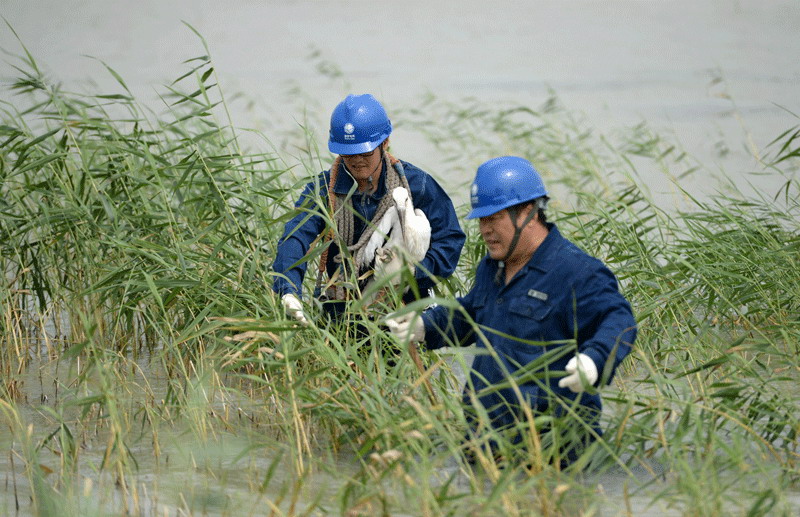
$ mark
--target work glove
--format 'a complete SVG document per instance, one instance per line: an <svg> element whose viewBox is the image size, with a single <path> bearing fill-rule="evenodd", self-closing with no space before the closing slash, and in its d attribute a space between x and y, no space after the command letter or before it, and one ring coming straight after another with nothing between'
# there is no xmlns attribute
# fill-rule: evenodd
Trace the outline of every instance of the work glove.
<svg viewBox="0 0 800 517"><path fill-rule="evenodd" d="M397 337L400 342L420 342L424 340L425 334L425 328L423 320L418 314L414 312L395 317L391 316L386 318L386 324L392 334Z"/></svg>
<svg viewBox="0 0 800 517"><path fill-rule="evenodd" d="M567 387L574 393L580 393L586 390L586 386L593 386L598 378L598 370L593 360L587 354L579 353L570 359L565 368L566 372L569 374L560 380L558 385L562 388ZM581 377L585 379L586 383L585 385Z"/></svg>
<svg viewBox="0 0 800 517"><path fill-rule="evenodd" d="M282 303L287 314L299 322L302 326L306 327L310 324L303 310L302 303L296 295L289 293L283 295L281 299Z"/></svg>

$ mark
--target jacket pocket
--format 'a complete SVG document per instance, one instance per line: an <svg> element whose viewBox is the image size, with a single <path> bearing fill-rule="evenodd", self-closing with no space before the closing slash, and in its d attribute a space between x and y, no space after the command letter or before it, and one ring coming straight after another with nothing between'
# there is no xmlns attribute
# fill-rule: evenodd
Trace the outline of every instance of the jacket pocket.
<svg viewBox="0 0 800 517"><path fill-rule="evenodd" d="M487 293L477 293L472 302L473 304L473 308L475 312L475 316L477 321L482 321L481 317L486 307Z"/></svg>
<svg viewBox="0 0 800 517"><path fill-rule="evenodd" d="M546 301L541 300L528 297L515 299L510 305L509 312L515 317L540 321L545 320L552 311L552 306Z"/></svg>

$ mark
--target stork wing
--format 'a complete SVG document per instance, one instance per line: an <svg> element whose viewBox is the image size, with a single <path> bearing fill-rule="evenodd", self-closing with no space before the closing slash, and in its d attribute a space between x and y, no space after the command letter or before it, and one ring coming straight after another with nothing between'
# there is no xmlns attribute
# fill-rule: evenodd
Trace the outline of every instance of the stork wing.
<svg viewBox="0 0 800 517"><path fill-rule="evenodd" d="M431 232L431 227L429 222L423 211L419 209L415 209L412 211L407 211L404 222L404 238L405 246L411 257L418 262L423 260L430 246Z"/></svg>
<svg viewBox="0 0 800 517"><path fill-rule="evenodd" d="M403 237L402 246L410 259L417 262L421 261L425 256L430 246L431 230L430 224L426 216L422 210L414 208L413 203L407 190L402 187L398 187L393 190L392 195L398 210L398 217L402 226L402 235ZM395 240L394 232L391 239Z"/></svg>
<svg viewBox="0 0 800 517"><path fill-rule="evenodd" d="M383 245L384 241L387 239L391 229L399 224L398 212L394 206L390 206L387 210L379 222L374 232L370 237L364 249L364 265L371 264L374 259L376 250Z"/></svg>

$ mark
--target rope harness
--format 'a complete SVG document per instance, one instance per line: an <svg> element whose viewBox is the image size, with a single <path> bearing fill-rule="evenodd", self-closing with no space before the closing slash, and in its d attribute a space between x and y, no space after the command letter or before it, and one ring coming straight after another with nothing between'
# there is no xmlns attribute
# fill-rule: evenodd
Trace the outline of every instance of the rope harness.
<svg viewBox="0 0 800 517"><path fill-rule="evenodd" d="M354 243L355 237L355 211L352 200L352 191L346 194L338 194L333 191L340 169L343 165L341 156L337 156L331 167L330 180L328 187L328 197L330 213L333 214L334 226L328 229L323 243L326 247L320 258L315 292L322 292L322 278L326 270L330 241L335 240L338 229L339 243L339 254L334 257L334 262L343 266L327 281L324 293L327 299L344 300L348 297L345 285L337 281L339 277L348 278L345 257L351 257L354 269L353 273L359 273L371 264L365 264L364 254L366 245L373 234L377 224L393 204L391 193L396 187L405 187L411 198L411 191L401 162L385 150L382 155L386 170L386 194L381 198L373 218L366 226L358 241Z"/></svg>

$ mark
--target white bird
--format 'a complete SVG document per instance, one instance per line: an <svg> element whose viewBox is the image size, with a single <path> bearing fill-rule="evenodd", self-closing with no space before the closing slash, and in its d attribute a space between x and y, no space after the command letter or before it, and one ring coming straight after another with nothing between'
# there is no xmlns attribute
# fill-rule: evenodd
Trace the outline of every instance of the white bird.
<svg viewBox="0 0 800 517"><path fill-rule="evenodd" d="M375 257L376 250L381 247L389 235L392 229L399 222L397 209L394 205L387 209L364 248L364 264L372 264Z"/></svg>
<svg viewBox="0 0 800 517"><path fill-rule="evenodd" d="M422 210L414 208L407 190L403 187L397 187L392 192L392 196L395 206L397 215L391 219L392 228L384 245L375 250L375 270L374 277L375 281L379 281L387 277L391 277L391 282L396 285L401 281L398 273L406 262L413 273L415 269L414 264L424 259L430 245L431 231L430 223Z"/></svg>
<svg viewBox="0 0 800 517"><path fill-rule="evenodd" d="M365 261L370 262L374 256L374 274L369 284L376 282L383 282L389 277L392 284L397 285L401 280L400 272L405 261L412 272L416 269L414 264L424 259L430 245L431 231L430 223L422 210L414 208L407 190L403 187L397 187L392 192L393 205L388 209L378 224L365 249Z"/></svg>
<svg viewBox="0 0 800 517"><path fill-rule="evenodd" d="M396 187L392 193L393 199L397 208L398 214L402 229L402 240L403 248L414 262L419 262L424 259L430 246L431 232L431 227L427 218L421 209L415 209L409 195L408 191L402 187Z"/></svg>

